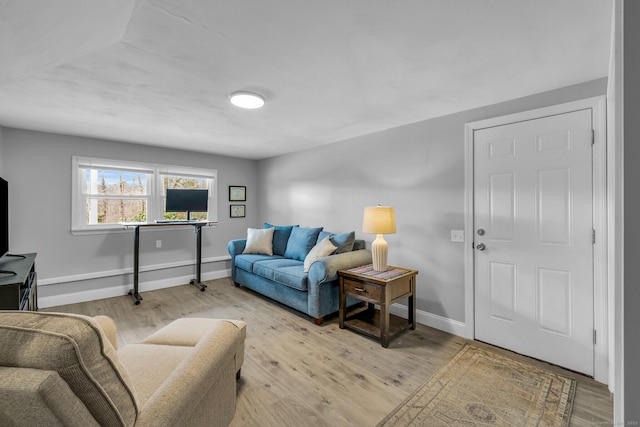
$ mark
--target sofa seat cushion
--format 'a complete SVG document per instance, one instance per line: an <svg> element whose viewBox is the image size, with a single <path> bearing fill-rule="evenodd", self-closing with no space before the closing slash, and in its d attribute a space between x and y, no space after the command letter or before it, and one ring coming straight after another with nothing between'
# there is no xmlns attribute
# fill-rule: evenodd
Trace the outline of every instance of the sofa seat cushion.
<svg viewBox="0 0 640 427"><path fill-rule="evenodd" d="M291 267L295 267L299 266L302 268L303 263L297 260L290 259L286 258L280 258L278 259L263 260L254 263L253 269L253 273L262 277L270 280L277 281L276 276L277 272L284 268Z"/></svg>
<svg viewBox="0 0 640 427"><path fill-rule="evenodd" d="M56 371L101 425L120 426L130 426L134 424L138 413L138 408L131 381L126 371L119 361L115 350L95 320L86 316L69 314L34 312L1 312L0 317L0 341L6 345L0 345L0 365Z"/></svg>
<svg viewBox="0 0 640 427"><path fill-rule="evenodd" d="M308 273L304 273L302 264L296 266L282 267L275 271L274 281L292 288L302 291L308 291Z"/></svg>
<svg viewBox="0 0 640 427"><path fill-rule="evenodd" d="M284 257L278 256L273 256L254 254L242 254L236 256L234 262L236 267L237 267L248 272L253 273L254 263L261 261L277 259L281 259Z"/></svg>
<svg viewBox="0 0 640 427"><path fill-rule="evenodd" d="M184 360L194 351L194 347L190 346L162 345L142 344L129 344L118 350L118 357L127 368L139 402L142 408L151 397Z"/></svg>

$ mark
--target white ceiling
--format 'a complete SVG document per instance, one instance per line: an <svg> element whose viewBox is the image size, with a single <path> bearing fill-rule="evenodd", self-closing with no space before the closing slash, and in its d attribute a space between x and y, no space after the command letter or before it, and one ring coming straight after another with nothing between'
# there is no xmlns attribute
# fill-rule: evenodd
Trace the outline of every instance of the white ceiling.
<svg viewBox="0 0 640 427"><path fill-rule="evenodd" d="M611 0L105 0L0 0L0 126L21 128L147 144L256 159L282 154L606 76L609 66ZM230 93L239 90L257 91L266 97L267 105L259 110L241 110L227 102Z"/></svg>

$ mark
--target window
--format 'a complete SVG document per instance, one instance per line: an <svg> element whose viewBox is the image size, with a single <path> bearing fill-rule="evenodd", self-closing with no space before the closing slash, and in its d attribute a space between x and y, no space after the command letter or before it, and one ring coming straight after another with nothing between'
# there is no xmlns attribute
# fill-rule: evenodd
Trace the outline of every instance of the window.
<svg viewBox="0 0 640 427"><path fill-rule="evenodd" d="M216 186L217 170L212 170L99 159L73 157L72 231L105 231L111 229L121 229L120 222L146 222L161 219L186 219L186 212L166 212L165 207L166 189L208 189L208 212L192 212L191 219L217 221L217 207Z"/></svg>

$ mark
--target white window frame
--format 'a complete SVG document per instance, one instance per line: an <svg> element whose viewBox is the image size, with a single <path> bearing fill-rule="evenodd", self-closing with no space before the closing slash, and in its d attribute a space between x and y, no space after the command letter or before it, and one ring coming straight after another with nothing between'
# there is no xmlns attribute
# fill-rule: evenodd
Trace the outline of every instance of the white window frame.
<svg viewBox="0 0 640 427"><path fill-rule="evenodd" d="M147 199L147 222L163 219L164 212L163 177L167 175L200 178L208 179L209 198L207 220L217 222L218 218L217 187L217 170L209 169L116 160L72 156L71 233L103 233L123 229L121 225L115 224L85 224L85 199L87 195L84 190L86 168L97 168L134 171L147 173L147 195L137 197Z"/></svg>

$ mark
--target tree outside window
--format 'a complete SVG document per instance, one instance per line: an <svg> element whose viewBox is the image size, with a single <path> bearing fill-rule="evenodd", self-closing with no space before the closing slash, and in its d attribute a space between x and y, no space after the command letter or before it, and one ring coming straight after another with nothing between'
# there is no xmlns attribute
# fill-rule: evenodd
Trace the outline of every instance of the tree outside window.
<svg viewBox="0 0 640 427"><path fill-rule="evenodd" d="M96 169L86 169L86 186L87 190L86 205L86 224L92 225L99 224L115 224L119 222L146 222L147 218L148 195L147 186L147 173L118 170Z"/></svg>

